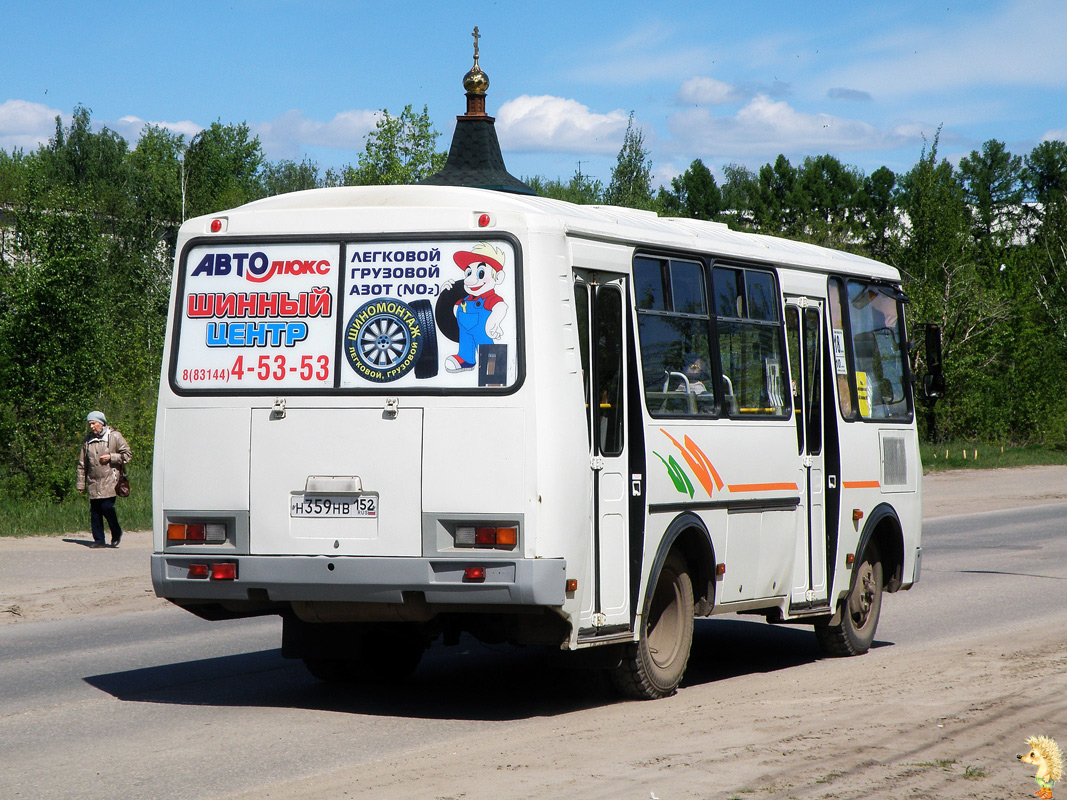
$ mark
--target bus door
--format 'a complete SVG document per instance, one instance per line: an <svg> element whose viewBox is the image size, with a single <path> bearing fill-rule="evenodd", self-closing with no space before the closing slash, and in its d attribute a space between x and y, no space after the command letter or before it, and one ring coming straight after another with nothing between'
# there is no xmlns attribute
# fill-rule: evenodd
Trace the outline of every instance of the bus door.
<svg viewBox="0 0 1067 800"><path fill-rule="evenodd" d="M821 299L806 297L787 297L785 308L793 408L797 431L797 441L801 473L801 504L798 525L790 606L796 611L824 606L828 603L825 489L824 418L822 382L824 349L822 345L824 304Z"/></svg>
<svg viewBox="0 0 1067 800"><path fill-rule="evenodd" d="M628 517L630 486L627 445L625 435L626 393L625 343L628 339L626 327L628 318L625 277L610 273L575 270L574 289L585 391L590 466L593 492L592 551L593 568L592 621L597 633L604 635L623 628L630 629Z"/></svg>

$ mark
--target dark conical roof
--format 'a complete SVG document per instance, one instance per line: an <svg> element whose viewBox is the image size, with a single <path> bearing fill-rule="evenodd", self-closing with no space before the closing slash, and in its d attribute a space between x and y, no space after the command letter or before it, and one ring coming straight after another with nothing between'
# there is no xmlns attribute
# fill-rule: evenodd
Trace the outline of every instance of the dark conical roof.
<svg viewBox="0 0 1067 800"><path fill-rule="evenodd" d="M474 66L464 77L467 101L467 113L457 117L457 122L446 163L442 170L421 181L423 185L463 186L534 195L533 189L508 172L504 162L495 129L495 119L485 113L485 94L489 84L488 76L482 71L478 63L478 29L474 28L475 45Z"/></svg>
<svg viewBox="0 0 1067 800"><path fill-rule="evenodd" d="M487 116L475 117L459 116L446 163L443 169L421 181L425 185L441 185L464 186L527 194L537 194L534 190L507 171L501 152L495 129L495 119Z"/></svg>

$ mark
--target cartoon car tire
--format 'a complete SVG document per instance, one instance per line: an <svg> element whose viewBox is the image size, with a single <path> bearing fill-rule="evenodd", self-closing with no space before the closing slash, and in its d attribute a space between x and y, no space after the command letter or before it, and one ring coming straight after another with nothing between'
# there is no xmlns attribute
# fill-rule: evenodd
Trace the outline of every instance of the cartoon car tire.
<svg viewBox="0 0 1067 800"><path fill-rule="evenodd" d="M360 375L374 382L388 382L400 378L414 367L421 355L423 340L422 333L416 324L417 318L413 309L402 301L389 299L382 301L376 300L365 304L354 313L347 326L345 336L345 353L351 365Z"/></svg>
<svg viewBox="0 0 1067 800"><path fill-rule="evenodd" d="M435 317L433 308L429 300L416 300L411 304L422 333L422 350L415 367L415 378L422 379L436 377L439 370Z"/></svg>
<svg viewBox="0 0 1067 800"><path fill-rule="evenodd" d="M456 318L455 309L456 303L466 296L466 290L462 281L457 281L449 289L442 289L438 297L435 316L437 325L437 330L451 341L459 342L459 324Z"/></svg>

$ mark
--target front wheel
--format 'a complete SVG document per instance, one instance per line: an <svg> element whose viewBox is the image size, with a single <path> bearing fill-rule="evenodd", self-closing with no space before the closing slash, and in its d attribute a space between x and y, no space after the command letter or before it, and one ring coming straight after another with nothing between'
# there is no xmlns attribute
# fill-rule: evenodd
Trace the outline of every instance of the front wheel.
<svg viewBox="0 0 1067 800"><path fill-rule="evenodd" d="M637 699L655 699L668 696L675 692L683 677L691 650L694 627L694 605L692 585L685 561L673 552L667 558L662 567L654 589L646 598L641 619L641 628L638 642L628 646L621 663L612 671L612 680L619 692Z"/></svg>
<svg viewBox="0 0 1067 800"><path fill-rule="evenodd" d="M872 544L866 548L863 559L856 569L852 587L848 595L842 602L840 610L840 620L838 624L816 623L815 632L819 645L826 654L834 657L866 654L873 642L880 614L883 583L883 567L878 549Z"/></svg>

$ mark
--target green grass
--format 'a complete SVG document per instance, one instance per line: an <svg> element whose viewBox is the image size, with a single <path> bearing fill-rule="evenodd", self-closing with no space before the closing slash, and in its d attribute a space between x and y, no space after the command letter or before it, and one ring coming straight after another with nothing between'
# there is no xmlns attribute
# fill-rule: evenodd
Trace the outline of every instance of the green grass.
<svg viewBox="0 0 1067 800"><path fill-rule="evenodd" d="M0 536L48 535L89 530L89 502L85 495L77 495L63 502L26 501L0 496ZM152 524L151 475L147 468L139 467L134 461L128 472L131 483L131 497L119 498L116 505L120 523L124 530L149 530Z"/></svg>
<svg viewBox="0 0 1067 800"><path fill-rule="evenodd" d="M920 452L925 473L957 469L1009 468L1013 467L1067 464L1067 452L1034 445L1016 446L967 441L954 441L936 445L930 444L920 444Z"/></svg>

